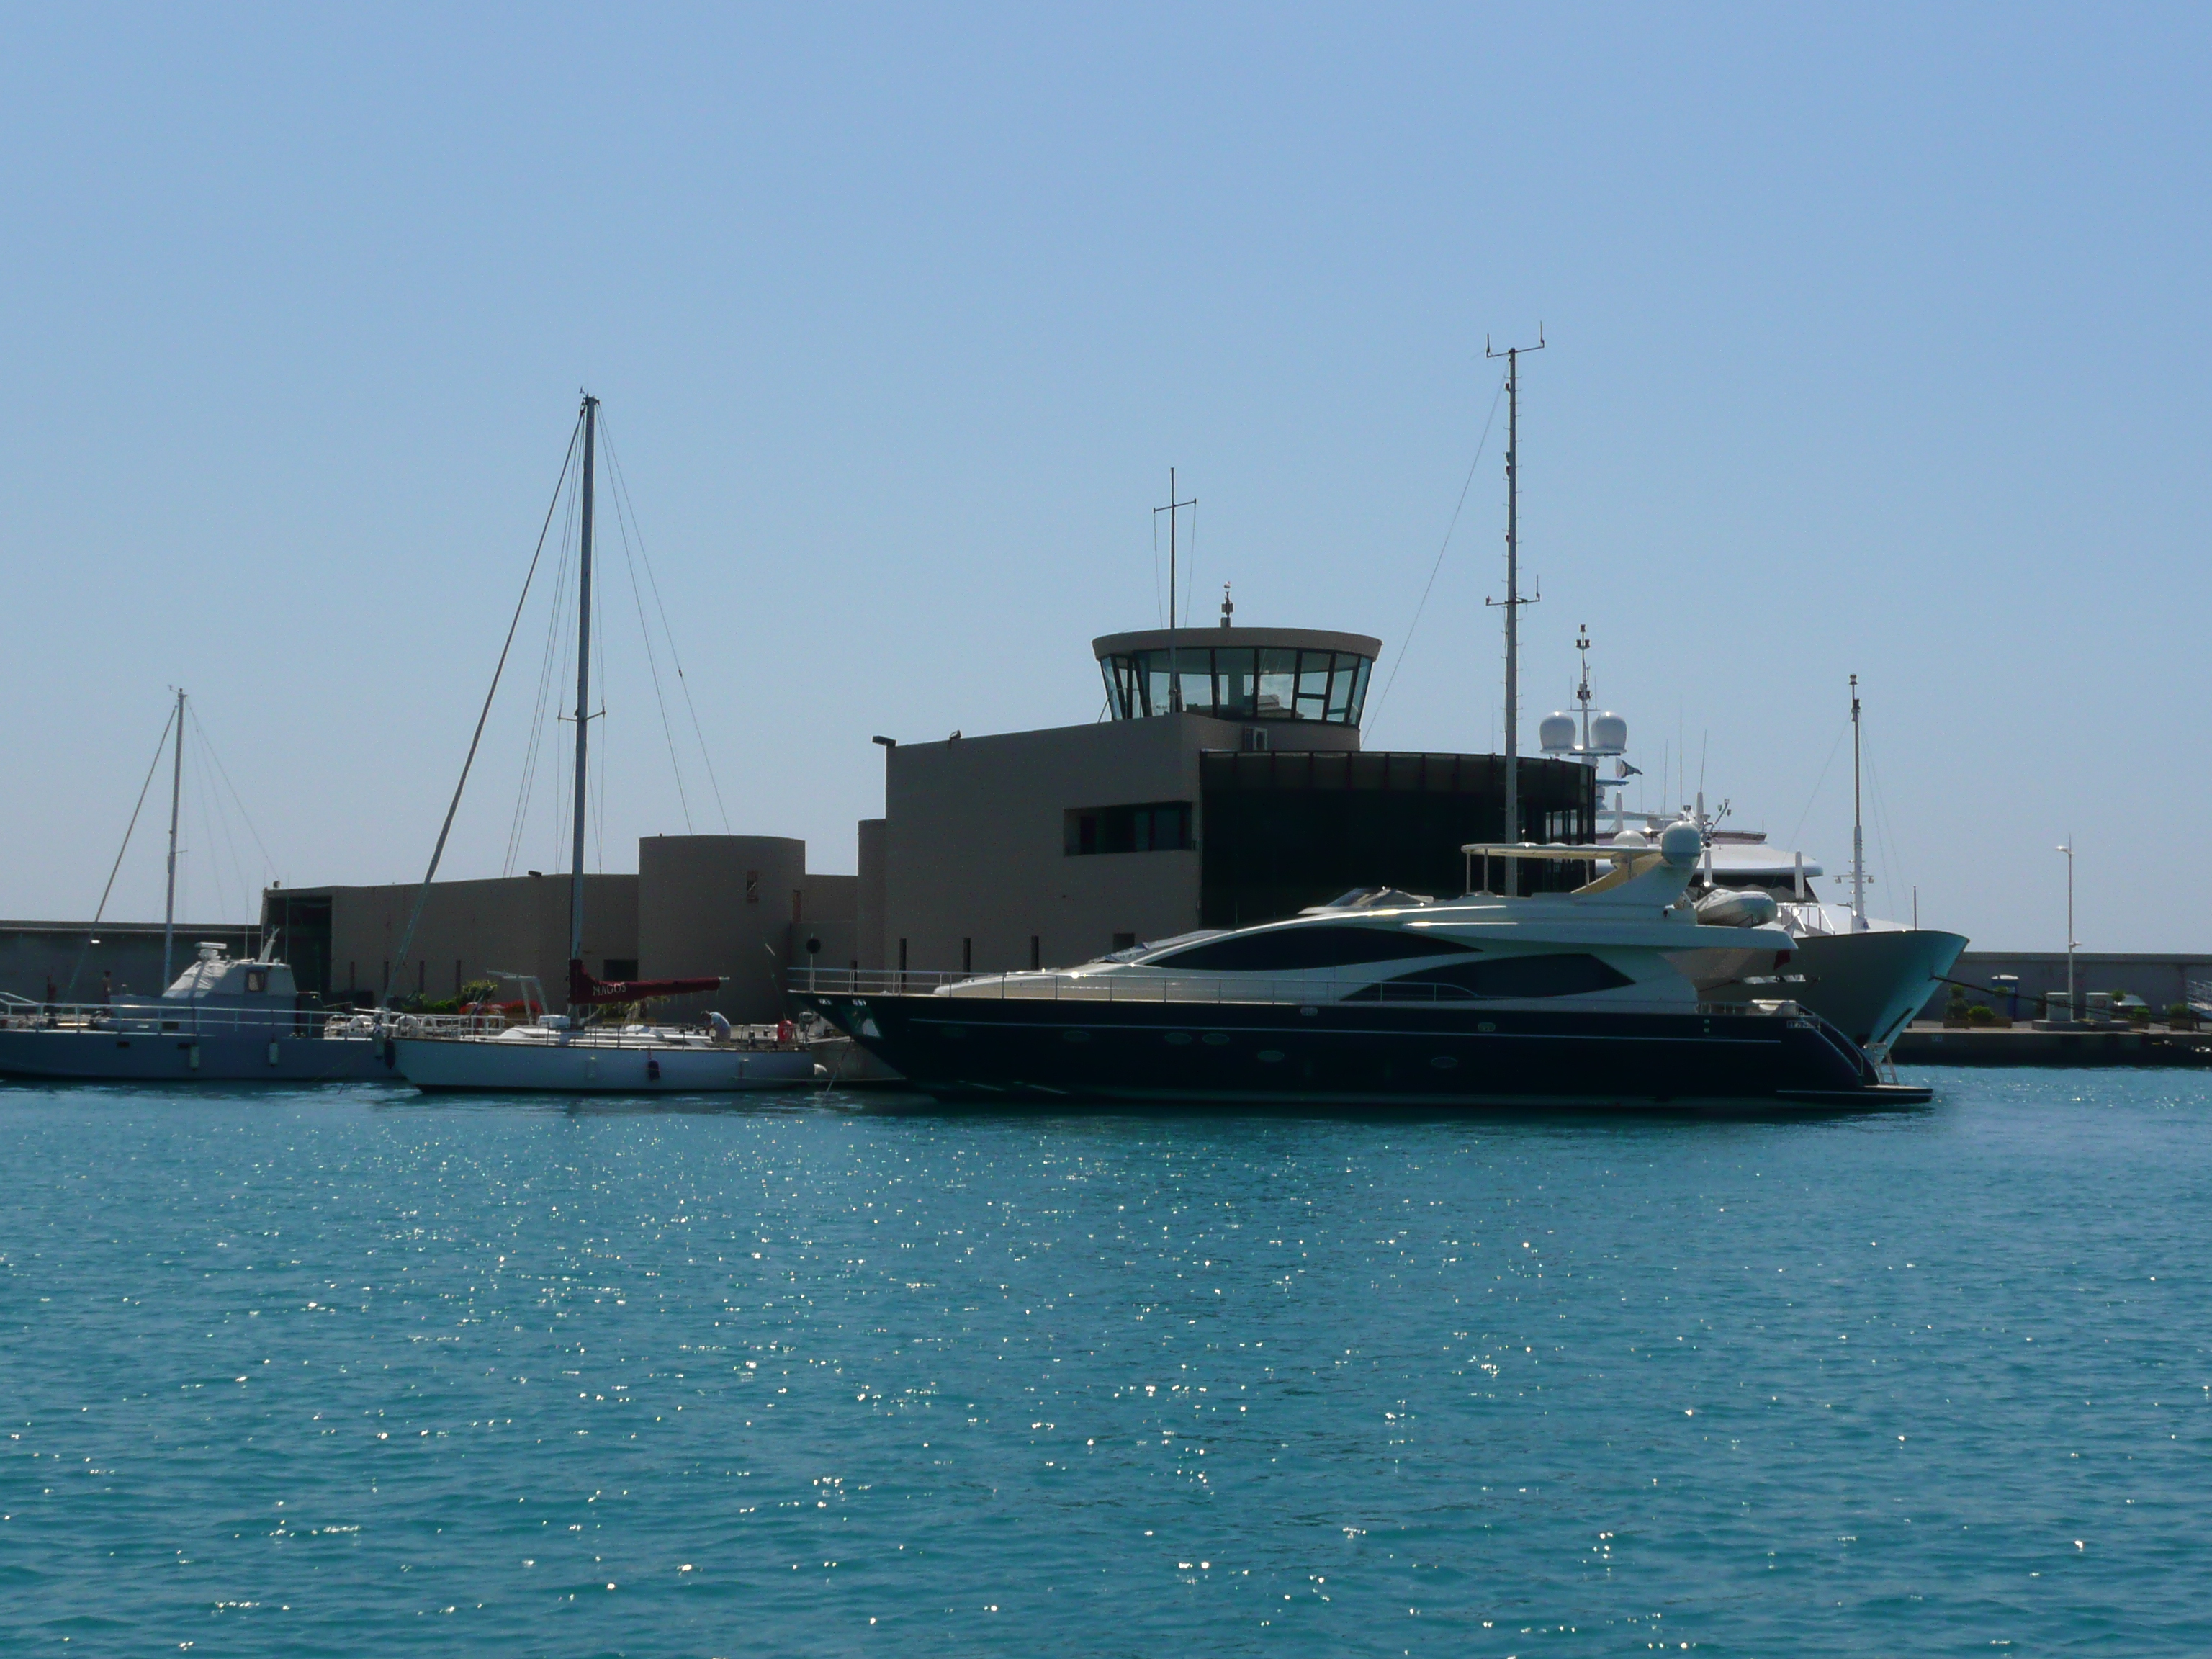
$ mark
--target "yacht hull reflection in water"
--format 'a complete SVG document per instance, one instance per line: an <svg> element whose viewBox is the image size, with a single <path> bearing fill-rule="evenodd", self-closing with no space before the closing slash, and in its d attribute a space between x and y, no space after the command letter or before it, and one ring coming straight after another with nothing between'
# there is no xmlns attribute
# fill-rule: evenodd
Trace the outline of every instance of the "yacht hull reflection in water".
<svg viewBox="0 0 2212 1659"><path fill-rule="evenodd" d="M795 989L834 1023L915 1084L940 1097L1316 1105L1400 1102L1435 1106L1672 1107L1754 1103L1882 1106L1926 1101L1928 1091L1885 1085L1852 1040L1792 1000L1717 1003L1715 995L1789 962L1794 942L1777 927L1705 925L1686 891L1703 842L1696 825L1676 823L1650 848L1469 848L1486 859L1579 859L1613 867L1574 891L1509 898L1482 891L1441 904L1393 894L1380 903L1340 902L1281 923L1168 940L1066 970L948 979L923 993L924 975L813 975Z"/></svg>

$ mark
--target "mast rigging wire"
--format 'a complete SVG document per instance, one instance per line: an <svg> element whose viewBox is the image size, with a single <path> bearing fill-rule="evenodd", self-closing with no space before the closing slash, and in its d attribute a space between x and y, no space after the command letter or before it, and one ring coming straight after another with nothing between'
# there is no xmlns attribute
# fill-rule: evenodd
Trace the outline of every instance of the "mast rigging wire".
<svg viewBox="0 0 2212 1659"><path fill-rule="evenodd" d="M541 758L548 706L553 688L556 658L565 663L561 627L577 507L578 483L573 477L568 481L567 507L556 565L539 678L528 728L529 732L501 876L511 876L518 858L522 854L527 826L527 811L533 795L535 777Z"/></svg>
<svg viewBox="0 0 2212 1659"><path fill-rule="evenodd" d="M687 833L693 831L687 795L667 710L649 625L642 606L642 592L637 579L637 563L642 562L655 597L672 663L689 702L689 688L684 678L635 509L603 414L601 421L601 441L607 447L610 475L616 487L611 493L651 676ZM694 707L692 716L701 750L720 808L720 794ZM726 808L722 811L726 834L729 829ZM635 545L635 556L632 553L633 535Z"/></svg>
<svg viewBox="0 0 2212 1659"><path fill-rule="evenodd" d="M441 858L527 597L554 514L560 502L562 484L573 460L583 420L580 415L555 489L513 617L477 720L459 780L438 836L390 974L382 989L387 1002L398 969L404 964L427 899L428 890Z"/></svg>
<svg viewBox="0 0 2212 1659"><path fill-rule="evenodd" d="M240 817L261 854L265 871L271 875L276 874L276 865L252 821L244 802L216 754L195 708L187 706L187 713L199 742L217 775L229 793Z"/></svg>
<svg viewBox="0 0 2212 1659"><path fill-rule="evenodd" d="M1806 821L1817 801L1820 793L1844 737L1848 735L1850 724L1847 717L1841 726L1799 819L1790 833L1790 842L1793 849L1797 846L1799 836Z"/></svg>
<svg viewBox="0 0 2212 1659"><path fill-rule="evenodd" d="M1370 730L1377 723L1400 669L1408 655L1413 638L1425 610L1485 451L1505 387L1505 376L1502 374L1479 442L1422 596L1392 665L1391 672L1367 724Z"/></svg>
<svg viewBox="0 0 2212 1659"><path fill-rule="evenodd" d="M91 927L94 930L100 926L118 871L143 808L155 772L158 769L177 711L172 703L124 837L100 896ZM88 929L86 945L81 946L63 997L64 1000L76 984L92 938Z"/></svg>

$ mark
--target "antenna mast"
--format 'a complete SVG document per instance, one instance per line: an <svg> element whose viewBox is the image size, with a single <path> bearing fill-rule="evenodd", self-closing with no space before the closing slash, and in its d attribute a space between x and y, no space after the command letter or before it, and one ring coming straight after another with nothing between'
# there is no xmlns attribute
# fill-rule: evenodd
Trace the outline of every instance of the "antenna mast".
<svg viewBox="0 0 2212 1659"><path fill-rule="evenodd" d="M1169 643L1170 680L1169 709L1180 713L1182 708L1177 646L1174 635L1176 627L1177 555L1176 525L1180 508L1196 506L1195 497L1185 501L1176 500L1176 468L1170 467L1170 502L1165 507L1155 508L1155 515L1164 510L1170 514L1170 562L1167 617L1170 638Z"/></svg>
<svg viewBox="0 0 2212 1659"><path fill-rule="evenodd" d="M1854 811L1852 890L1853 933L1868 931L1863 898L1865 878L1860 770L1860 702L1857 691L1857 676L1854 673L1850 678L1851 694L1850 716L1853 744Z"/></svg>
<svg viewBox="0 0 2212 1659"><path fill-rule="evenodd" d="M185 692L180 688L177 694L175 746L173 769L172 810L168 841L165 910L163 965L161 988L165 992L172 981L179 824Z"/></svg>
<svg viewBox="0 0 2212 1659"><path fill-rule="evenodd" d="M569 949L573 982L582 957L586 833L591 585L593 539L595 416L599 400L586 393L583 398L584 431L580 535L580 609Z"/></svg>
<svg viewBox="0 0 2212 1659"><path fill-rule="evenodd" d="M1588 672L1588 653L1590 645L1585 624L1579 624L1576 647L1580 655L1580 675L1577 695L1580 708L1581 720L1580 730L1581 744L1583 750L1588 752L1591 744L1589 718L1590 688Z"/></svg>
<svg viewBox="0 0 2212 1659"><path fill-rule="evenodd" d="M1517 610L1523 605L1539 601L1540 594L1527 601L1519 597L1517 578L1517 433L1518 356L1523 351L1540 350L1546 344L1540 323L1537 346L1526 348L1510 347L1502 354L1493 349L1486 336L1486 358L1504 357L1508 364L1506 382L1509 406L1509 431L1505 465L1508 486L1507 564L1507 596L1502 602L1486 600L1485 604L1502 604L1505 611L1504 750L1505 775L1505 842L1516 844L1522 841L1519 808L1517 765ZM1520 881L1518 860L1511 860L1508 883L1516 896Z"/></svg>

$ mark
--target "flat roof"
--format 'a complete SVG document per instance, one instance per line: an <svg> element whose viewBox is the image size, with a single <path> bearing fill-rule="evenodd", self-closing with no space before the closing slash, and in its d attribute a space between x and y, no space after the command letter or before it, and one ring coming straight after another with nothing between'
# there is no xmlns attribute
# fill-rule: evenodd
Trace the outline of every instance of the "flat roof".
<svg viewBox="0 0 2212 1659"><path fill-rule="evenodd" d="M1102 659L1110 655L1177 648L1284 648L1340 652L1374 659L1379 657L1382 641L1372 636L1336 631L1274 627L1212 627L1146 629L1098 637L1093 641L1094 656Z"/></svg>

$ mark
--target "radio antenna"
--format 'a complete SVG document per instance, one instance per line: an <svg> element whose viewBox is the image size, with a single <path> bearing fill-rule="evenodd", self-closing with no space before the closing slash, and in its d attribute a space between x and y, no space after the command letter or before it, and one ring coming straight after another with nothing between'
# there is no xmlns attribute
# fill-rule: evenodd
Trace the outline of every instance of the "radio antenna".
<svg viewBox="0 0 2212 1659"><path fill-rule="evenodd" d="M1508 487L1507 555L1507 592L1504 601L1486 599L1486 605L1502 605L1504 610L1505 651L1504 700L1505 841L1516 844L1522 842L1517 770L1517 610L1523 605L1540 602L1540 592L1528 600L1521 598L1518 588L1517 481L1519 452L1517 438L1518 357L1522 352L1544 349L1546 343L1540 322L1538 343L1532 347L1510 347L1502 353L1494 349L1486 335L1486 358L1504 357L1508 364L1506 383L1509 408L1509 430L1505 466ZM1508 880L1516 896L1519 884L1518 860L1513 860Z"/></svg>
<svg viewBox="0 0 2212 1659"><path fill-rule="evenodd" d="M1169 512L1170 518L1170 555L1167 618L1170 636L1169 645L1170 681L1169 709L1180 712L1182 705L1175 633L1176 623L1177 560L1176 525L1181 508L1195 507L1197 500L1178 501L1176 493L1176 468L1170 467L1170 502L1166 506L1154 508L1156 521L1158 512Z"/></svg>

